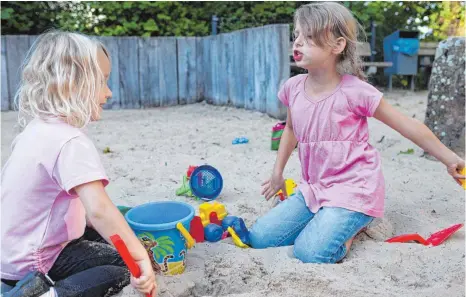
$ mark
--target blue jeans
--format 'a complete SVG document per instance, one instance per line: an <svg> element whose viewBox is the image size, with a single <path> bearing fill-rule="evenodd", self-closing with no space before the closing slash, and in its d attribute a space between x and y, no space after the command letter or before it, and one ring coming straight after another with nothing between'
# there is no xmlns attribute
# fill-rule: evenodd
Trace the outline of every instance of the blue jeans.
<svg viewBox="0 0 466 297"><path fill-rule="evenodd" d="M303 195L299 192L297 192L271 210L265 215L257 220L251 229L250 233L251 247L259 249L273 247L285 246L294 244L294 253L295 257L305 263L336 263L342 260L345 256L347 252L345 243L371 222L373 217L357 212L342 208L330 207L323 207L316 214L312 213L305 203Z"/></svg>

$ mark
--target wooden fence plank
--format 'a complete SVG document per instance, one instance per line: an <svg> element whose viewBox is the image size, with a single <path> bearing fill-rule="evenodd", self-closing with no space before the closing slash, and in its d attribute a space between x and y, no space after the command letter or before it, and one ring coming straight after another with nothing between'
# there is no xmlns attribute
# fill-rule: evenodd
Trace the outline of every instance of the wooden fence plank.
<svg viewBox="0 0 466 297"><path fill-rule="evenodd" d="M219 36L219 49L220 63L216 66L218 66L218 83L219 101L218 105L229 105L229 81L228 74L232 72L231 49L231 45L230 34L223 34Z"/></svg>
<svg viewBox="0 0 466 297"><path fill-rule="evenodd" d="M3 35L1 38L1 111L6 111L10 109L10 103L9 105L10 99L9 90L8 79L6 49L6 39Z"/></svg>
<svg viewBox="0 0 466 297"><path fill-rule="evenodd" d="M272 63L276 63L278 53L273 50L278 46L277 38L273 38L275 33L272 27L268 26L264 28L264 49L267 54L264 57L264 65L267 65L264 68L264 74L267 79L267 83L264 89L264 97L263 102L264 112L267 112L267 108L269 103L276 102L277 98L277 94L273 94L273 90L277 87L274 85L278 84L276 76L273 71L276 65L272 65Z"/></svg>
<svg viewBox="0 0 466 297"><path fill-rule="evenodd" d="M246 76L244 72L245 64L245 53L243 45L246 39L246 30L242 30L237 32L231 33L230 39L232 43L230 50L231 54L232 67L229 70L228 76L229 92L229 97L232 105L236 107L244 107L245 86L248 81L245 80Z"/></svg>
<svg viewBox="0 0 466 297"><path fill-rule="evenodd" d="M110 56L111 64L111 71L108 83L109 88L112 92L112 99L108 100L104 107L106 109L117 109L121 108L120 101L120 80L119 57L119 50L118 37L99 37L99 41L104 45L108 52Z"/></svg>
<svg viewBox="0 0 466 297"><path fill-rule="evenodd" d="M167 37L168 41L163 43L164 46L161 54L159 57L163 63L161 67L164 71L163 78L167 81L166 85L166 89L167 99L162 101L162 106L174 106L178 104L178 78L176 41L176 37Z"/></svg>
<svg viewBox="0 0 466 297"><path fill-rule="evenodd" d="M205 38L198 37L196 40L196 85L197 83L196 91L197 89L196 98L196 102L200 102L203 99L204 95L204 81L206 74L204 60L204 48L203 39Z"/></svg>
<svg viewBox="0 0 466 297"><path fill-rule="evenodd" d="M197 76L198 72L196 71L197 59L197 37L178 37L177 41L178 69L178 89L179 93L178 98L178 104L187 104L196 103L198 94L197 86Z"/></svg>
<svg viewBox="0 0 466 297"><path fill-rule="evenodd" d="M23 35L8 35L10 36L5 36L6 40L6 52L7 66L8 78L9 100L9 107L12 111L14 108L14 97L16 93L19 86L21 73L21 67L25 59L30 46L29 43L29 36Z"/></svg>
<svg viewBox="0 0 466 297"><path fill-rule="evenodd" d="M266 42L266 48L267 54L265 63L269 66L267 75L268 79L268 85L266 93L266 113L274 117L282 119L286 118L286 108L278 99L277 94L281 86L290 76L289 58L286 52L289 39L289 25L276 25L267 27Z"/></svg>
<svg viewBox="0 0 466 297"><path fill-rule="evenodd" d="M161 98L159 84L159 68L157 54L159 51L159 43L156 38L146 38L138 40L140 44L139 49L139 65L140 87L141 104L144 108L160 106L160 100Z"/></svg>
<svg viewBox="0 0 466 297"><path fill-rule="evenodd" d="M255 91L255 110L265 113L266 111L266 88L269 83L267 75L269 71L270 66L266 62L266 57L270 55L267 51L265 45L269 42L266 35L267 31L267 27L261 27L256 30L256 36L255 65L256 73L255 71L256 78Z"/></svg>
<svg viewBox="0 0 466 297"><path fill-rule="evenodd" d="M219 66L221 62L220 47L220 39L218 35L211 39L211 58L210 67L212 70L211 74L212 76L211 80L212 86L212 104L216 105L220 105L220 97L219 82L220 78L219 75Z"/></svg>
<svg viewBox="0 0 466 297"><path fill-rule="evenodd" d="M157 64L158 66L157 72L159 73L158 79L159 83L160 100L161 106L173 106L178 104L178 91L177 62L176 37L162 37L157 39L159 43L159 49L156 55L158 62Z"/></svg>
<svg viewBox="0 0 466 297"><path fill-rule="evenodd" d="M246 35L246 41L244 45L245 61L245 65L244 70L246 78L245 90L244 100L245 100L244 104L244 108L249 109L254 109L254 104L255 92L254 88L255 82L255 65L254 61L255 43L254 41L256 37L252 29L245 31Z"/></svg>
<svg viewBox="0 0 466 297"><path fill-rule="evenodd" d="M119 58L119 66L120 104L121 108L140 108L139 76L138 40L138 37L120 37L118 40L119 52L118 56Z"/></svg>
<svg viewBox="0 0 466 297"><path fill-rule="evenodd" d="M30 35L29 38L29 46L32 47L35 41L38 39L39 35Z"/></svg>
<svg viewBox="0 0 466 297"><path fill-rule="evenodd" d="M203 78L203 96L207 103L212 104L214 96L213 93L213 68L212 64L214 60L212 56L213 40L215 40L215 36L209 36L202 39L203 49L203 67L202 71L203 75L197 76Z"/></svg>

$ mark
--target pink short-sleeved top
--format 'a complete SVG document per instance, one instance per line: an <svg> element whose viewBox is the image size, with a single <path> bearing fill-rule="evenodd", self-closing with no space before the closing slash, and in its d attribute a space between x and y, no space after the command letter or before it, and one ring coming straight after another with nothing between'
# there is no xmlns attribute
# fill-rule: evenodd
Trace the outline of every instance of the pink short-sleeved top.
<svg viewBox="0 0 466 297"><path fill-rule="evenodd" d="M339 207L360 212L375 217L383 217L384 208L385 186L381 166L381 160L378 151L368 143L369 135L367 118L373 115L383 96L376 88L352 75L343 75L340 83L330 95L314 101L305 91L305 82L308 76L304 74L295 76L287 80L278 93L279 99L290 109L294 133L299 143L298 148L302 171L302 178L299 187L310 210L315 213L322 207Z"/></svg>
<svg viewBox="0 0 466 297"><path fill-rule="evenodd" d="M20 280L30 271L48 272L67 243L82 236L86 227L85 210L82 203L73 190L75 186L100 179L106 187L108 180L97 151L91 140L79 129L73 127L57 119L51 119L46 122L36 118L28 124L24 131L14 139L12 153L2 170L1 183L1 213L1 279Z"/></svg>

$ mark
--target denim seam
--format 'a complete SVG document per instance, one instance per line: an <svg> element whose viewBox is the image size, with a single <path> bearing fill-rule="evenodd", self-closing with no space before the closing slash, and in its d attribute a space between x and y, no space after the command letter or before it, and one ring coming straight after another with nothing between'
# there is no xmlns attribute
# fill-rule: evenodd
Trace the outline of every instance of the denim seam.
<svg viewBox="0 0 466 297"><path fill-rule="evenodd" d="M346 257L348 251L347 250L346 245L346 241L345 241L342 246L342 247L344 251L343 255L340 259L336 259L335 257L336 253L332 256L330 258L335 261L333 261L334 263L338 262L342 260ZM354 228L359 221L361 221L361 219L358 219L357 221L356 219L352 226L352 229L354 229ZM356 231L355 234L350 237L350 238L355 237L361 229L365 227L362 227L362 228ZM370 221L369 222L370 224Z"/></svg>
<svg viewBox="0 0 466 297"><path fill-rule="evenodd" d="M334 256L333 254L332 260L336 261L334 262L340 261L345 258L348 252L347 248L346 247L346 241L347 241L356 235L358 231L356 231L354 235L350 236L349 239L346 239L342 246L344 252L342 257L340 258L342 259L335 259L336 253ZM354 221L351 227L351 230L354 230L357 224L361 219L359 218L358 220L354 220Z"/></svg>
<svg viewBox="0 0 466 297"><path fill-rule="evenodd" d="M304 227L304 226L308 224L310 222L303 222L293 229L293 231L288 233L288 234L279 239L278 242L274 247L278 247L282 245L281 244L294 234L296 234L294 233L300 229L302 230Z"/></svg>

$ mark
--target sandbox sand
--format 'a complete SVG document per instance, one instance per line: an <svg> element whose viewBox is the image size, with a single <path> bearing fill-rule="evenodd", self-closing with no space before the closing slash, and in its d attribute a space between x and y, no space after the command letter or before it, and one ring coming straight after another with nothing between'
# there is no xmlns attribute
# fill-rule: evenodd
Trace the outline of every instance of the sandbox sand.
<svg viewBox="0 0 466 297"><path fill-rule="evenodd" d="M447 174L443 164L421 157L423 151L383 124L371 119L371 143L381 151L387 187L385 219L373 221L367 232L358 236L349 255L342 264L330 265L303 264L292 258L292 248L288 247L259 250L236 248L229 239L216 243L203 243L188 251L186 272L178 277L158 277L159 297L215 296L241 297L345 296L355 297L366 296L464 296L465 270L465 251L464 228L439 247L426 247L419 244L390 244L382 242L391 236L406 233L419 233L426 237L432 233L456 223L465 222L464 192ZM260 183L270 175L277 153L270 150L270 130L277 120L256 112L226 107L217 107L200 103L192 105L145 110L105 111L102 121L90 125L87 130L99 150L111 182L107 189L115 204L134 206L148 201L171 200L188 202L196 208L201 202L174 195L188 166L207 163L216 167L224 177L224 189L218 200L225 204L229 213L243 217L248 227L271 207L260 195ZM398 91L386 95L387 99L408 115L423 120L426 106L427 92L407 93ZM2 113L2 165L10 153L10 143L19 130L15 128L16 112ZM286 177L299 180L300 170L297 154L293 154L286 169ZM251 142L243 145L232 145L230 141L239 136L247 136ZM119 296L141 296L129 286ZM415 149L413 155L398 155L411 148ZM111 153L103 154L105 147L110 147Z"/></svg>

